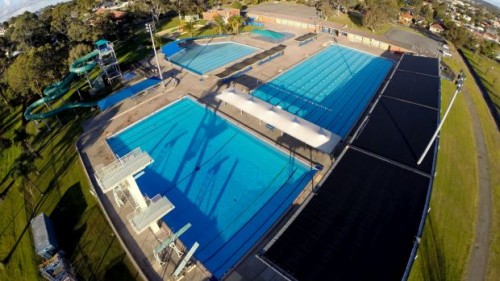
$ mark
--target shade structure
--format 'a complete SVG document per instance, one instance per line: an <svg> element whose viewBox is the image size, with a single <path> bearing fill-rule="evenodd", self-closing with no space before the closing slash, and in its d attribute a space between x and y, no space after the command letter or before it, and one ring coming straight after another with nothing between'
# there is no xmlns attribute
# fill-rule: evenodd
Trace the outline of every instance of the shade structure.
<svg viewBox="0 0 500 281"><path fill-rule="evenodd" d="M216 98L237 108L257 118L292 137L314 148L327 153L331 153L336 146L340 142L341 137L310 122L266 102L247 94L233 88L229 88L220 93Z"/></svg>

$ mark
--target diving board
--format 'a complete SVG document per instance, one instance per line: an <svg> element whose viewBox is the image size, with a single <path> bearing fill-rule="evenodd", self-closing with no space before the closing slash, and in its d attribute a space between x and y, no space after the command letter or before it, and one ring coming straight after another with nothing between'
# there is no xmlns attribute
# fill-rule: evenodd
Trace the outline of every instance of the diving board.
<svg viewBox="0 0 500 281"><path fill-rule="evenodd" d="M98 183L104 193L107 193L117 186L128 177L138 173L153 162L153 160L147 152L143 152L140 148L137 148L106 166L102 164L97 166L95 169L95 176Z"/></svg>
<svg viewBox="0 0 500 281"><path fill-rule="evenodd" d="M336 146L340 142L341 137L331 132L308 121L270 104L264 101L242 92L233 88L229 88L220 93L216 98L237 108L241 111L249 114L274 127L296 139L312 147L327 153L331 153Z"/></svg>
<svg viewBox="0 0 500 281"><path fill-rule="evenodd" d="M139 234L149 227L154 223L163 217L175 208L173 204L164 196L158 196L154 201L153 199L146 209L142 210L138 213L133 213L130 222L137 234Z"/></svg>

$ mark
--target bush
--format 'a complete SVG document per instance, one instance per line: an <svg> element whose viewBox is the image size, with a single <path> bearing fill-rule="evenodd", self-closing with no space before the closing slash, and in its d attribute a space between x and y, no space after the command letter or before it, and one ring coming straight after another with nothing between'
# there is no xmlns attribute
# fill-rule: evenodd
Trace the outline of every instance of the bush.
<svg viewBox="0 0 500 281"><path fill-rule="evenodd" d="M234 0L231 6L231 7L237 9L242 9L242 5L238 0Z"/></svg>

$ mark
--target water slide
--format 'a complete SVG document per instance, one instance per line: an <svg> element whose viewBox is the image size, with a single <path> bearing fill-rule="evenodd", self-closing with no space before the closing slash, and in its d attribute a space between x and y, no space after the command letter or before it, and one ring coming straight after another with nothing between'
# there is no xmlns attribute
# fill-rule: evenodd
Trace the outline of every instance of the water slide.
<svg viewBox="0 0 500 281"><path fill-rule="evenodd" d="M36 101L28 106L24 114L25 119L29 121L51 117L65 110L73 108L84 107L92 107L97 105L97 102L81 102L65 104L55 109L42 113L32 113L33 110L38 107L49 102L56 100L63 96L69 91L72 82L78 75L90 72L98 64L93 59L100 53L96 50L74 61L70 66L69 72L62 80L50 85L43 90L44 97Z"/></svg>

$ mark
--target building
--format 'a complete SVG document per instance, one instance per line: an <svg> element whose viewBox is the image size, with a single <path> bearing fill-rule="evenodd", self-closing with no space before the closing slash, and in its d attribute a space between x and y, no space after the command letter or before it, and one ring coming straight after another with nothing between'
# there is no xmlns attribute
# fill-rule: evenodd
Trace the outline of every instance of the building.
<svg viewBox="0 0 500 281"><path fill-rule="evenodd" d="M104 9L113 10L126 8L129 4L129 2L127 1L123 2L119 1L105 1L107 2L103 2L96 7L95 10L100 9Z"/></svg>
<svg viewBox="0 0 500 281"><path fill-rule="evenodd" d="M223 21L227 21L230 17L240 15L240 11L239 9L231 8L222 8L220 9L212 9L207 11L203 13L203 19L205 20L212 21L216 16L220 16L225 20Z"/></svg>
<svg viewBox="0 0 500 281"><path fill-rule="evenodd" d="M444 32L444 28L438 23L433 23L435 24L432 24L429 28L430 31L437 34L442 34Z"/></svg>
<svg viewBox="0 0 500 281"><path fill-rule="evenodd" d="M54 228L51 220L43 213L41 213L32 219L30 223L31 225L32 236L34 241L35 248L35 252L41 257L45 259L50 259L57 251L58 245L56 237Z"/></svg>
<svg viewBox="0 0 500 281"><path fill-rule="evenodd" d="M275 4L271 6L276 10L271 12L263 9L264 5L255 6L248 8L247 16L257 22L265 24L275 24L287 26L293 28L298 28L310 32L320 32L346 38L350 41L397 53L414 53L412 45L390 39L383 35L378 35L368 32L348 28L346 25L338 23L326 21L319 22L314 19L315 13L315 8L305 9L303 7L291 8L292 6L284 4ZM281 12L281 7L285 7Z"/></svg>
<svg viewBox="0 0 500 281"><path fill-rule="evenodd" d="M112 20L117 21L123 20L125 18L126 14L125 12L117 10L111 10L102 8L98 8L95 13L98 15L103 15L107 13L109 13L110 16Z"/></svg>
<svg viewBox="0 0 500 281"><path fill-rule="evenodd" d="M404 13L399 16L399 23L403 24L408 25L412 23L413 17L411 14L407 13Z"/></svg>
<svg viewBox="0 0 500 281"><path fill-rule="evenodd" d="M46 280L53 281L77 281L76 275L71 265L64 256L63 252L58 252L51 258L39 265L39 269L41 274Z"/></svg>

